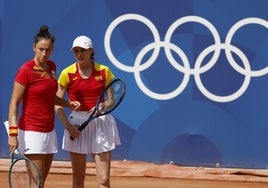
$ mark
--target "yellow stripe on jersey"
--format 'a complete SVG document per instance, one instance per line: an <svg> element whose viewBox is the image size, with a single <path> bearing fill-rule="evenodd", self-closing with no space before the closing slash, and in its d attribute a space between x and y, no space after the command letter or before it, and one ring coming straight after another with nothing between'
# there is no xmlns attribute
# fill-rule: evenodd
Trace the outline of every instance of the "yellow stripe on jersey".
<svg viewBox="0 0 268 188"><path fill-rule="evenodd" d="M71 79L75 80L77 78L73 78L69 76L74 76L77 71L77 67L76 63L74 63L64 69L61 73L58 80L58 84L59 84L64 87L67 88L70 82L70 78ZM106 78L99 77L102 75L96 75L95 78L96 80L100 80L105 79L105 86L106 86L111 82L114 77L114 75L106 65L99 64L94 62L94 68L99 72L104 70Z"/></svg>
<svg viewBox="0 0 268 188"><path fill-rule="evenodd" d="M70 82L69 74L75 74L75 73L77 70L76 63L73 63L73 64L65 68L61 73L58 79L58 84L59 84L64 87L66 88Z"/></svg>
<svg viewBox="0 0 268 188"><path fill-rule="evenodd" d="M99 71L105 70L105 76L106 74L105 82L105 86L106 86L111 82L114 77L114 76L113 74L107 66L101 64L95 63L95 68L98 72ZM96 78L95 76L95 79L102 79L100 78Z"/></svg>

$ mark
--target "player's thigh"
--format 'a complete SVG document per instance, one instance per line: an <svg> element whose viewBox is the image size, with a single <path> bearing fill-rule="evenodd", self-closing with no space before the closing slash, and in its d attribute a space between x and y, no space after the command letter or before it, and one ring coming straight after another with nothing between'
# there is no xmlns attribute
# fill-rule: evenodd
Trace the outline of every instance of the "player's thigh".
<svg viewBox="0 0 268 188"><path fill-rule="evenodd" d="M86 156L87 156L86 154L82 154L70 152L70 157L72 165L73 171L73 173L77 175L77 174L84 175L86 170Z"/></svg>
<svg viewBox="0 0 268 188"><path fill-rule="evenodd" d="M97 175L104 176L109 176L110 172L111 158L111 152L109 151L110 152L105 152L97 154L92 154L92 156L95 162L96 166Z"/></svg>
<svg viewBox="0 0 268 188"><path fill-rule="evenodd" d="M47 175L51 166L51 165L53 158L53 154L26 154L25 156L29 159L35 164L39 171L41 176L41 179L45 181Z"/></svg>

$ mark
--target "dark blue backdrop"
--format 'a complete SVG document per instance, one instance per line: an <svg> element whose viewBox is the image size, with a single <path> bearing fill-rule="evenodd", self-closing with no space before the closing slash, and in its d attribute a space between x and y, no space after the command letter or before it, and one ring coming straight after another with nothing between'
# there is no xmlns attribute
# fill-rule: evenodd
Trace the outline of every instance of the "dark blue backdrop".
<svg viewBox="0 0 268 188"><path fill-rule="evenodd" d="M201 0L197 1L191 0L146 1L138 0L125 1L121 0L98 1L76 0L55 1L50 0L44 1L36 0L20 1L1 0L0 5L0 113L0 122L7 120L8 107L14 76L19 66L33 56L32 48L33 37L41 25L47 24L56 36L56 45L52 58L57 64L57 73L74 61L70 48L73 40L77 35L85 34L89 36L93 41L96 52L96 60L101 63L107 64L117 76L122 78L126 81L128 90L123 104L113 113L117 120L122 142L122 146L114 151L113 160L120 160L124 159L137 160L158 163L167 163L172 161L176 164L194 166L214 166L218 163L225 167L266 168L268 164L268 152L267 148L268 138L268 111L267 66L268 32L267 11L268 1L264 0ZM7 137L3 126L0 126L0 157L8 157ZM68 154L61 150L54 158L58 160L69 160ZM56 118L56 129L58 134L60 147L63 128Z"/></svg>

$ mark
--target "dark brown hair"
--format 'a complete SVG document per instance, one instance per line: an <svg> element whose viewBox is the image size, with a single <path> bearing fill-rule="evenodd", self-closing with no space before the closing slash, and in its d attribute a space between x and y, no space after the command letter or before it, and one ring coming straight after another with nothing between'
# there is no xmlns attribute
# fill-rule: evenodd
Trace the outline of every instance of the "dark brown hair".
<svg viewBox="0 0 268 188"><path fill-rule="evenodd" d="M40 27L39 31L34 38L34 42L36 43L40 41L42 39L46 39L51 41L52 43L53 44L54 44L55 38L53 34L49 32L49 27L46 25L44 25Z"/></svg>

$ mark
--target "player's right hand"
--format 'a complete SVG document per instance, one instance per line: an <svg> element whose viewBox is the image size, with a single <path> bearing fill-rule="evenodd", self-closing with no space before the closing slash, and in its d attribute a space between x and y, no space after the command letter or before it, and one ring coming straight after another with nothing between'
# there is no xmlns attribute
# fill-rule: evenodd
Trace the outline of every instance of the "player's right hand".
<svg viewBox="0 0 268 188"><path fill-rule="evenodd" d="M67 130L72 138L76 138L79 137L80 133L82 133L78 130L78 126L76 125L71 125L73 126L69 126L67 129Z"/></svg>
<svg viewBox="0 0 268 188"><path fill-rule="evenodd" d="M18 140L17 136L9 136L8 140L9 148L9 153L12 154L14 153L17 148L19 143Z"/></svg>

